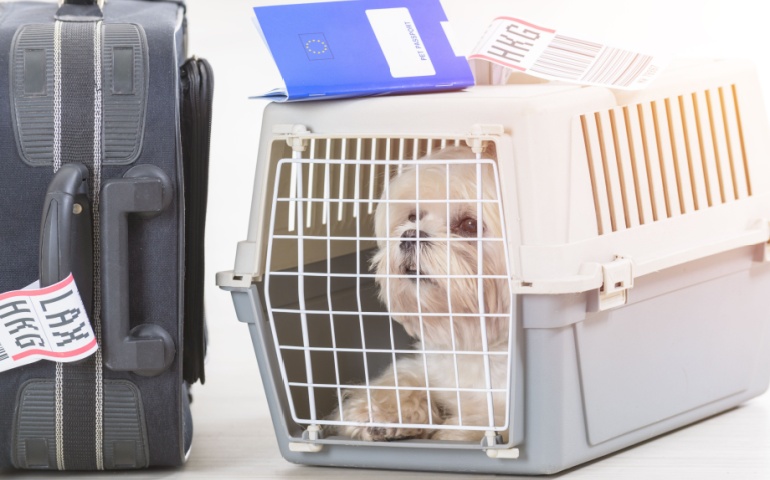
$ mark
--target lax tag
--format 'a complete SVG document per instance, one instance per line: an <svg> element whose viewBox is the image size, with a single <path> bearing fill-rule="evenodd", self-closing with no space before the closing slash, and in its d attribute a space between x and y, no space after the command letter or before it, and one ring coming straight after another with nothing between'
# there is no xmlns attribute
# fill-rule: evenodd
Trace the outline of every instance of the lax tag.
<svg viewBox="0 0 770 480"><path fill-rule="evenodd" d="M97 351L98 345L73 277L71 273L67 278L46 288L39 288L34 284L24 289L0 294L0 372L26 365L41 360L51 360L59 362L73 362L88 357Z"/></svg>

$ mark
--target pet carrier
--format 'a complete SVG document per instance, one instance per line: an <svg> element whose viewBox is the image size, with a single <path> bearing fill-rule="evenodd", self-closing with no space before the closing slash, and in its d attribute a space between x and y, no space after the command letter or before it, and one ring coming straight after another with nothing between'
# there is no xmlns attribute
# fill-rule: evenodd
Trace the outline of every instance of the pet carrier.
<svg viewBox="0 0 770 480"><path fill-rule="evenodd" d="M232 294L238 317L249 326L282 455L292 462L320 465L523 474L556 472L726 410L762 393L769 382L770 266L770 138L757 78L751 66L737 60L677 63L644 91L626 92L554 82L475 87L464 92L271 105L265 109L247 241L239 242L234 271L218 273L217 284Z"/></svg>

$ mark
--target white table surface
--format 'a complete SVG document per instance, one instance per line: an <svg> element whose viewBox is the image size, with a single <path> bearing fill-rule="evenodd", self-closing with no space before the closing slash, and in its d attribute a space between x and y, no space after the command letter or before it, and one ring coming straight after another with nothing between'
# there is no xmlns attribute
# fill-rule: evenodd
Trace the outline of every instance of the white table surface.
<svg viewBox="0 0 770 480"><path fill-rule="evenodd" d="M470 479L490 476L456 475L326 468L293 465L283 460L279 453L246 326L238 322L228 294L214 285L215 272L232 269L237 241L245 239L262 109L266 101L246 99L276 79L275 69L260 46L249 16L249 5L267 4L265 0L187 0L190 35L190 52L211 61L216 79L207 247L207 308L211 339L206 384L193 387L195 435L191 457L184 468L112 474L48 474L0 472L0 478L112 478L135 479L216 478L447 478ZM770 97L770 61L762 18L748 0L614 2L610 0L486 0L479 2L444 0L446 12L469 44L494 16L508 14L578 33L596 32L622 43L634 42L659 47L663 44L674 56L733 56L754 58ZM559 475L554 478L575 479L770 479L770 395L766 394L738 408Z"/></svg>

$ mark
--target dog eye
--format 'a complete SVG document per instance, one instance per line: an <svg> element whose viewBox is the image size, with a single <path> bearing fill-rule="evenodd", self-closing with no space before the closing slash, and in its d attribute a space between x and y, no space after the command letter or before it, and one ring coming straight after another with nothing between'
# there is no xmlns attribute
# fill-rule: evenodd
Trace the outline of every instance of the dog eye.
<svg viewBox="0 0 770 480"><path fill-rule="evenodd" d="M458 222L457 229L461 235L466 236L476 236L478 232L478 227L476 219L471 217L467 217Z"/></svg>
<svg viewBox="0 0 770 480"><path fill-rule="evenodd" d="M412 212L408 217L408 221L415 223L417 220L417 216L416 212ZM425 216L425 212L423 211L424 212L420 212L419 218L421 219Z"/></svg>

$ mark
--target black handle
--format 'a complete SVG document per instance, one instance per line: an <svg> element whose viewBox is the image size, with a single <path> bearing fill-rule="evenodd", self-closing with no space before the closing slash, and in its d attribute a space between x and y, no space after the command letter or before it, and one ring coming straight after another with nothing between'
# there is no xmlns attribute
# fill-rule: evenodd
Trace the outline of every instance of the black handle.
<svg viewBox="0 0 770 480"><path fill-rule="evenodd" d="M158 324L145 323L130 329L129 307L130 303L129 292L128 214L132 213L150 217L160 213L170 204L173 195L171 181L163 171L153 165L140 165L132 168L121 178L106 181L101 192L100 216L101 220L101 257L102 327L105 365L113 371L129 371L146 376L156 376L169 368L175 356L175 347L172 337Z"/></svg>
<svg viewBox="0 0 770 480"><path fill-rule="evenodd" d="M105 0L59 0L59 8L56 14L56 18L60 20L97 21L103 17L102 8Z"/></svg>
<svg viewBox="0 0 770 480"><path fill-rule="evenodd" d="M91 302L93 287L93 261L91 209L87 194L89 174L87 167L81 164L65 164L59 169L50 183L45 197L41 225L39 260L39 271L41 287L46 287L62 280L72 273L84 304L91 319Z"/></svg>

